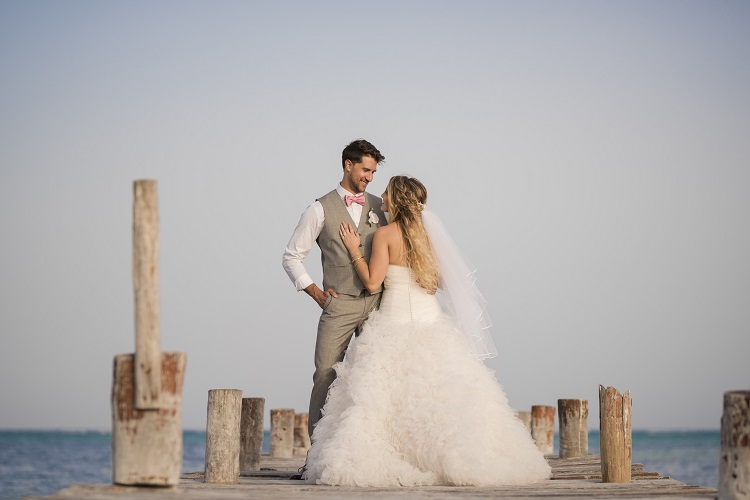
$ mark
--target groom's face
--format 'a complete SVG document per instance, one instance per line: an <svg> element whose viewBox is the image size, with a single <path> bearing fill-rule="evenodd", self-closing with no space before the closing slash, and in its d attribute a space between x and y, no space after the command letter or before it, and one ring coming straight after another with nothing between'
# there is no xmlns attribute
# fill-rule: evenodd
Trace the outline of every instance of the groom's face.
<svg viewBox="0 0 750 500"><path fill-rule="evenodd" d="M363 156L361 161L357 163L352 163L347 160L345 167L345 188L355 194L366 191L367 186L372 180L377 168L377 162L371 156Z"/></svg>

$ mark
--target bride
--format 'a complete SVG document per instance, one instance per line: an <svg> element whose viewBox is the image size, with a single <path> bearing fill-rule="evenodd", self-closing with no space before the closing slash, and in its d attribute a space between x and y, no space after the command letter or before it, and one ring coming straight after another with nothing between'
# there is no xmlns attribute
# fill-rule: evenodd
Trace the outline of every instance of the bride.
<svg viewBox="0 0 750 500"><path fill-rule="evenodd" d="M482 486L533 483L550 477L550 467L509 404L502 388L480 359L497 355L487 331L489 324L482 297L473 283L473 275L435 215L424 209L428 193L420 181L404 176L392 176L383 195L383 212L389 212L390 223L375 232L369 266L359 251L360 237L346 222L341 224L340 234L358 274L369 291L386 284L379 309L370 315L360 335L354 340L343 361L335 366L337 377L329 391L321 420L315 426L304 472L306 481L321 484L359 486L473 485ZM443 308L436 294L439 287L445 298Z"/></svg>

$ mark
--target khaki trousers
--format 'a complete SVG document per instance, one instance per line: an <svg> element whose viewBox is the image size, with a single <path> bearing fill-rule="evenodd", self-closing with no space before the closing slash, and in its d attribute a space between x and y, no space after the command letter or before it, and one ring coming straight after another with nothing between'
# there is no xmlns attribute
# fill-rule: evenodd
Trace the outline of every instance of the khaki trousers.
<svg viewBox="0 0 750 500"><path fill-rule="evenodd" d="M364 292L358 296L350 296L339 294L337 298L329 297L323 310L318 325L315 352L315 370L309 408L308 431L312 437L314 426L321 417L321 411L325 403L329 387L336 377L333 365L343 360L347 348L354 332L358 335L364 322L372 311L379 305L381 293L371 294Z"/></svg>

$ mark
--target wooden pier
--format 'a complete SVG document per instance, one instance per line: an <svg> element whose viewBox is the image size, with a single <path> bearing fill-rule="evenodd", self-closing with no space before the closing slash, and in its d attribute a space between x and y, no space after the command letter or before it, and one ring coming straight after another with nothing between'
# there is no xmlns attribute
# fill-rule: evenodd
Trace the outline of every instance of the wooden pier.
<svg viewBox="0 0 750 500"><path fill-rule="evenodd" d="M654 472L645 471L642 464L632 464L632 480L628 483L602 483L600 459L597 454L579 458L547 457L553 472L552 479L538 484L523 486L485 487L451 487L445 486L415 487L361 488L313 485L287 478L304 463L304 457L274 458L264 455L261 459L261 471L241 472L239 483L234 485L209 484L204 482L203 472L188 473L181 476L179 486L175 488L114 486L110 485L73 485L52 496L42 498L74 500L116 500L135 499L171 500L298 499L395 498L415 497L424 499L463 498L523 498L548 497L558 499L584 498L589 499L608 499L625 498L629 500L651 498L717 498L717 490L713 488L687 485Z"/></svg>
<svg viewBox="0 0 750 500"><path fill-rule="evenodd" d="M529 427L539 450L546 455L552 469L552 479L534 485L495 487L411 487L361 488L315 485L288 478L302 466L310 441L305 439L307 415L296 415L293 409L271 409L271 455L261 455L259 471L240 471L257 465L263 436L263 398L243 398L241 389L214 389L209 391L205 471L180 474L182 444L179 423L184 354L180 353L179 369L159 369L171 355L160 351L158 311L158 219L155 181L143 180L134 182L134 286L136 302L136 352L115 359L115 367L128 365L115 373L113 384L113 480L115 485L73 485L51 496L36 498L96 500L137 499L169 500L204 499L220 500L243 499L331 498L335 499L368 497L387 498L530 498L534 497L575 498L717 498L717 489L688 485L646 470L641 464L632 464L632 402L628 390L623 397L615 388L600 386L601 456L587 454L587 400L560 399L562 457L552 455L555 406L532 406ZM728 499L734 491L747 491L745 479L736 472L747 465L749 390L725 394L725 416L722 421L722 487Z"/></svg>

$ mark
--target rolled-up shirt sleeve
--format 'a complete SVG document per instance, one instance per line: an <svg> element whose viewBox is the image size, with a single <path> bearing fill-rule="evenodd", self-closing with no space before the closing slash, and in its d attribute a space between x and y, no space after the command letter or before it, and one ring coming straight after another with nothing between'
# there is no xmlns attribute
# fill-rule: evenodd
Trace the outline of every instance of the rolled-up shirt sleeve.
<svg viewBox="0 0 750 500"><path fill-rule="evenodd" d="M313 244L320 234L324 221L324 212L321 204L317 200L307 208L301 216L297 226L285 249L282 260L282 265L298 292L303 290L313 282L304 265L303 261L309 253Z"/></svg>

